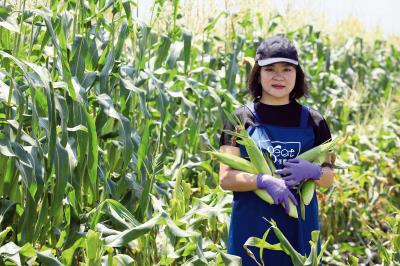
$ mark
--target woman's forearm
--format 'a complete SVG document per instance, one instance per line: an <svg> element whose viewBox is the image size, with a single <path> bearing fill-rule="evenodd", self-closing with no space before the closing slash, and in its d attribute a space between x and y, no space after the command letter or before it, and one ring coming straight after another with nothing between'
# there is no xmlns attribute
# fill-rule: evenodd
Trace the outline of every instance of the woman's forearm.
<svg viewBox="0 0 400 266"><path fill-rule="evenodd" d="M226 190L242 192L248 191L252 191L256 189L257 189L256 179L256 175L236 170L230 169L225 171L224 171L222 175L220 175L220 185L222 189Z"/></svg>
<svg viewBox="0 0 400 266"><path fill-rule="evenodd" d="M222 189L226 190L242 192L248 191L252 191L257 189L256 179L256 175L236 170L231 169L225 171L220 177L220 185ZM328 167L322 167L323 173L320 179L314 181L317 185L323 187L327 188L333 185L334 178L334 174L332 169Z"/></svg>
<svg viewBox="0 0 400 266"><path fill-rule="evenodd" d="M333 169L332 169L329 167L323 167L322 169L323 173L320 179L318 180L313 181L319 186L327 188L331 186L333 186L332 185L334 181L334 174Z"/></svg>

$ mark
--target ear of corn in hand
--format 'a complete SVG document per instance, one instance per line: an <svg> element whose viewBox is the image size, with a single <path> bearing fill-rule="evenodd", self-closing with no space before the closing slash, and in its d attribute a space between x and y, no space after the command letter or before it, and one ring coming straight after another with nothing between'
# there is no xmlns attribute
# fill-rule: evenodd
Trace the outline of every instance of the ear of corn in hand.
<svg viewBox="0 0 400 266"><path fill-rule="evenodd" d="M254 174L258 174L257 170L251 162L241 157L226 153L215 151L208 151L205 153L207 153L212 157L210 158L216 159L220 162L221 162L234 169Z"/></svg>
<svg viewBox="0 0 400 266"><path fill-rule="evenodd" d="M209 152L219 161L234 169L254 174L261 173L270 175L274 175L275 169L271 169L270 165L274 165L268 156L264 157L262 152L254 141L245 129L243 125L238 125L236 128L240 129L236 132L232 131L224 131L227 133L239 138L237 142L245 147L250 159L250 162L240 157L223 153L225 155L220 155L219 152ZM320 145L300 155L299 157L310 161L320 163L324 160L325 156L329 151L339 140L339 137L331 141ZM300 195L305 205L308 205L311 201L313 197L315 189L315 185L314 181L308 180L303 183L301 187L301 191ZM267 191L258 189L253 192L268 203L273 204L273 200ZM298 214L297 209L293 202L289 199L290 210L289 215L295 218L298 218ZM270 160L270 164L268 164L268 160Z"/></svg>
<svg viewBox="0 0 400 266"><path fill-rule="evenodd" d="M245 147L250 159L251 163L258 173L273 175L273 173L264 157L262 152L254 141L250 136L243 126L240 126L239 132L225 131L229 134L236 136L240 138L237 142ZM273 199L266 190L258 189L254 191L255 194L268 203L273 204ZM293 202L288 198L289 206L289 216L296 218L298 218L298 214L297 209ZM237 162L237 157L236 159L223 162L229 166L234 169L240 170L234 162ZM239 165L239 167L243 166L244 162L242 161ZM253 172L242 170L246 172L253 173ZM250 171L255 171L252 167ZM243 158L241 159L246 161L248 161ZM228 164L231 162L232 160L232 164Z"/></svg>
<svg viewBox="0 0 400 266"><path fill-rule="evenodd" d="M225 164L233 169L238 170L245 172L254 174L258 174L259 172L252 162L242 158L234 155L216 151L209 151L208 154L213 158ZM254 191L254 193L269 204L273 204L274 202L272 198L267 191L258 189ZM294 218L298 218L297 209L293 202L289 199L289 203L290 207L289 215Z"/></svg>
<svg viewBox="0 0 400 266"><path fill-rule="evenodd" d="M335 146L340 139L338 136L337 138L336 138L329 142L324 143L313 148L299 155L298 157L310 161L310 162L321 163L324 161L325 157L329 151L330 150ZM315 185L314 181L310 180L306 180L301 186L301 196L305 205L309 205L313 197L315 189Z"/></svg>

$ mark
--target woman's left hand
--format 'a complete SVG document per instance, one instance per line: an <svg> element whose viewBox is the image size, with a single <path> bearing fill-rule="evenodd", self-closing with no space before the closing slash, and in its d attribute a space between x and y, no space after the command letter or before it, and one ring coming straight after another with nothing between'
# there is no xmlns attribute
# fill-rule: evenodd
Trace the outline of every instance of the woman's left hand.
<svg viewBox="0 0 400 266"><path fill-rule="evenodd" d="M319 180L322 175L322 167L319 165L310 162L304 159L300 158L294 158L287 161L283 163L284 167L283 169L277 170L275 172L276 174L285 175L283 178L287 186L291 188L292 187L307 179Z"/></svg>

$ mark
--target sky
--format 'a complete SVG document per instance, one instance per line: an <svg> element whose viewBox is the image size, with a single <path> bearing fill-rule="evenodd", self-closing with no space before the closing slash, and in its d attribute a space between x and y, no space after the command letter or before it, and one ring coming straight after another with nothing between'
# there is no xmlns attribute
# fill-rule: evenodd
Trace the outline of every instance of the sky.
<svg viewBox="0 0 400 266"><path fill-rule="evenodd" d="M366 29L371 28L381 27L382 31L385 35L395 34L400 36L400 0L271 0L277 8L283 12L289 4L293 8L309 8L314 11L324 13L326 19L329 24L334 25L338 22L350 16L357 17L366 27ZM149 12L145 10L151 7L153 0L137 0L141 9L138 16L144 19ZM217 1L222 3L225 1Z"/></svg>
<svg viewBox="0 0 400 266"><path fill-rule="evenodd" d="M357 17L367 28L372 27L380 26L384 34L395 34L400 35L400 0L322 0L273 0L278 9L284 10L285 6L288 4L302 8L308 7L315 11L324 13L328 23L336 24L339 21L347 17L352 16Z"/></svg>

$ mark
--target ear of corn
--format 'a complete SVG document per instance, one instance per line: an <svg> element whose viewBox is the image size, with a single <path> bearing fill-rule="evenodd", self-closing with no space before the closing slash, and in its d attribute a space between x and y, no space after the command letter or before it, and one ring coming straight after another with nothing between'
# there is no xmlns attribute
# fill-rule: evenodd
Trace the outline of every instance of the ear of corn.
<svg viewBox="0 0 400 266"><path fill-rule="evenodd" d="M272 198L269 193L264 190L258 189L257 189L253 192L262 199L270 204L273 204L274 202Z"/></svg>
<svg viewBox="0 0 400 266"><path fill-rule="evenodd" d="M321 163L323 162L327 153L337 144L340 139L339 137L338 137L333 140L329 142L324 143L309 150L299 155L298 157L301 158L305 159L312 162ZM301 189L301 194L303 201L305 205L309 205L313 197L315 189L315 185L314 181L311 180L307 180L302 184Z"/></svg>
<svg viewBox="0 0 400 266"><path fill-rule="evenodd" d="M216 151L205 152L209 154L210 154L211 157L225 164L234 169L254 174L258 174L259 173L253 164L249 161L240 157L234 155ZM273 200L272 198L266 191L262 190L256 190L255 193L261 198L271 204L273 204Z"/></svg>
<svg viewBox="0 0 400 266"><path fill-rule="evenodd" d="M258 147L254 140L250 136L246 130L242 129L240 133L242 134L242 139L239 143L245 146L247 152L249 156L251 161L259 172L266 174L273 175L273 170L275 169L270 169L266 159L264 157L262 151ZM255 194L265 201L271 204L273 203L272 197L264 190L254 190ZM298 214L297 209L293 202L288 198L289 206L289 216L296 218L298 218Z"/></svg>
<svg viewBox="0 0 400 266"><path fill-rule="evenodd" d="M234 169L254 174L258 174L258 172L254 165L249 161L241 157L226 153L215 151L208 151L205 153L208 153L213 159L217 159L218 161L223 163Z"/></svg>
<svg viewBox="0 0 400 266"><path fill-rule="evenodd" d="M240 130L239 132L228 131L224 131L227 133L235 136L239 138L236 143L238 143L245 147L251 161L259 172L260 173L262 173L272 175L271 169L269 167L263 156L262 152L254 141L250 136L243 126L239 126Z"/></svg>
<svg viewBox="0 0 400 266"><path fill-rule="evenodd" d="M234 155L216 151L209 151L208 154L214 159L216 159L234 169L254 174L258 174L258 171L250 161ZM254 193L269 204L273 204L274 202L272 198L267 191L258 189L254 191ZM292 217L297 218L298 216L296 207L291 200L289 200L290 210L289 215Z"/></svg>
<svg viewBox="0 0 400 266"><path fill-rule="evenodd" d="M298 157L301 158L308 160L308 161L322 163L325 158L326 154L337 144L340 139L339 137L338 137L329 142L326 142L311 149L299 155Z"/></svg>
<svg viewBox="0 0 400 266"><path fill-rule="evenodd" d="M254 141L242 126L239 134L238 132L226 131L228 133L232 135L236 136L240 138L237 142L245 147L248 154L251 162L233 155L219 155L218 152L210 152L211 155L215 154L215 158L220 161L234 169L241 170L246 172L255 174L260 173L271 175L273 175L273 173L264 157L262 152ZM257 189L253 192L262 199L270 204L273 204L273 199L266 190ZM293 202L289 198L289 216L294 218L298 218L298 214L297 209ZM232 158L232 156L235 157L237 158ZM254 172L254 167L255 169L256 172ZM250 162L251 166L248 164Z"/></svg>
<svg viewBox="0 0 400 266"><path fill-rule="evenodd" d="M313 197L315 189L315 185L314 181L310 180L306 180L301 187L301 196L303 201L305 205L309 205Z"/></svg>
<svg viewBox="0 0 400 266"><path fill-rule="evenodd" d="M275 167L269 156L264 157L264 155L255 142L244 128L243 125L239 125L240 130L239 132L229 131L224 131L227 133L239 138L237 142L245 147L251 162L237 156L227 154L218 152L210 152L217 160L235 169L255 174L260 173L274 175ZM326 155L340 139L338 138L320 145L301 154L299 157L313 162L322 163ZM307 180L301 185L300 192L302 204L309 205L313 197L315 189L315 183L311 180ZM273 203L273 198L264 190L254 190L255 194L265 201L271 204ZM290 209L289 215L298 219L298 212L296 207L293 202L289 199Z"/></svg>
<svg viewBox="0 0 400 266"><path fill-rule="evenodd" d="M254 165L257 170L261 173L272 175L272 173L260 150L259 150L257 146L253 146L253 143L249 143L249 145L243 142L244 141L239 141L237 142L243 145L244 145L249 156L250 160Z"/></svg>
<svg viewBox="0 0 400 266"><path fill-rule="evenodd" d="M264 190L258 189L254 191L255 194L265 201L271 204L275 203L274 202L272 198L269 194L269 193ZM298 217L298 212L296 207L292 201L291 199L288 200L289 204L289 216L290 216L297 219Z"/></svg>

